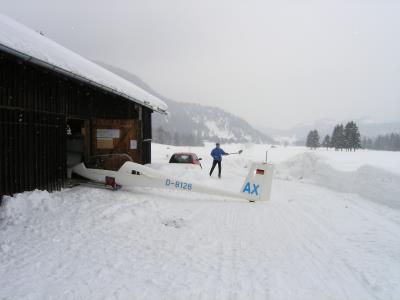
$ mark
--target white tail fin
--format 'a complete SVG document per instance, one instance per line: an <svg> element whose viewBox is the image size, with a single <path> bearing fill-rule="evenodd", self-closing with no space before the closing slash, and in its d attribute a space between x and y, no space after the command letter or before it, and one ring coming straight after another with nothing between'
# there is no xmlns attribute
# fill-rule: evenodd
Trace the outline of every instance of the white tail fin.
<svg viewBox="0 0 400 300"><path fill-rule="evenodd" d="M268 163L253 163L240 191L249 201L266 201L270 199L271 189L272 185L273 169L273 165Z"/></svg>

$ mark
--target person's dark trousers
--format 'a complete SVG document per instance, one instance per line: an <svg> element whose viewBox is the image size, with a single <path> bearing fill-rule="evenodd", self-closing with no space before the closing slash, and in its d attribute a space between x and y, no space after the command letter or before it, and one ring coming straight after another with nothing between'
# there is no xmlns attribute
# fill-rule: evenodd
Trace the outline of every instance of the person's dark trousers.
<svg viewBox="0 0 400 300"><path fill-rule="evenodd" d="M219 160L213 160L212 168L211 168L210 172L210 176L211 176L214 170L216 165L218 164L218 176L220 179L221 175L221 161Z"/></svg>

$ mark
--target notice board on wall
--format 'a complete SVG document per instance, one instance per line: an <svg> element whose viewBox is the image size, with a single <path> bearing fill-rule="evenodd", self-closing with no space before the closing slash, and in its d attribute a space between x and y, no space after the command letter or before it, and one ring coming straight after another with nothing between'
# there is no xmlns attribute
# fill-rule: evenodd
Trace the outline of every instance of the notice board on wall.
<svg viewBox="0 0 400 300"><path fill-rule="evenodd" d="M96 135L97 139L109 139L120 138L120 130L118 129L96 129Z"/></svg>
<svg viewBox="0 0 400 300"><path fill-rule="evenodd" d="M139 121L134 119L93 119L91 122L93 130L91 135L92 145L91 155L121 154L127 154L136 162L141 162L140 135L141 129Z"/></svg>

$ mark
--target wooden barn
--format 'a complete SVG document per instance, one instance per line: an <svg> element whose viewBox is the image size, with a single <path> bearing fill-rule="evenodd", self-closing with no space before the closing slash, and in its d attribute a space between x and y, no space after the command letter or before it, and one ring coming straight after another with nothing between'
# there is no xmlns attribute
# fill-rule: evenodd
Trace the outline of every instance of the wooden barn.
<svg viewBox="0 0 400 300"><path fill-rule="evenodd" d="M96 155L126 153L135 161L143 164L151 162L151 140L152 136L151 117L153 112L165 113L167 108L164 102L135 85L110 72L34 31L0 14L0 201L2 196L33 189L54 190L62 188L66 182L68 170L74 163L87 160Z"/></svg>

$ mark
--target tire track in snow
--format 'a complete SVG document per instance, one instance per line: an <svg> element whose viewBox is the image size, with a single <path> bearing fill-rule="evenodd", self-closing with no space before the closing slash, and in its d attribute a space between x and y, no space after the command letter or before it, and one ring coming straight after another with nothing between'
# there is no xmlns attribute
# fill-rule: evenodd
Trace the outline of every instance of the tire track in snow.
<svg viewBox="0 0 400 300"><path fill-rule="evenodd" d="M387 208L380 210L359 198L348 194L342 194L302 183L276 180L273 191L273 201L266 203L251 203L219 200L200 195L184 197L173 193L147 192L130 193L123 191L116 193L100 190L87 195L86 189L74 189L50 195L58 206L56 210L43 213L35 210L21 223L2 228L0 235L16 250L8 253L0 253L0 273L8 275L0 277L0 298L13 295L17 298L92 298L148 299L152 298L181 299L346 299L394 299L399 293L399 254L399 226L395 221L399 214ZM179 220L177 228L167 221ZM387 212L394 218L385 219ZM13 259L13 263L7 263L9 258ZM35 274L29 278L24 274Z"/></svg>
<svg viewBox="0 0 400 300"><path fill-rule="evenodd" d="M291 239L303 242L296 252L301 253L306 257L310 258L311 265L315 274L319 274L319 280L325 283L326 290L332 292L336 290L339 294L336 297L353 299L355 291L357 296L366 299L374 299L378 298L376 291L365 285L362 274L349 267L352 263L348 261L349 253L357 253L358 249L355 248L344 239L341 234L335 231L335 227L328 223L321 217L316 210L311 207L313 205L320 209L323 204L316 193L311 193L306 184L299 184L296 187L297 194L303 190L309 199L306 198L307 202L303 200L299 206L294 201L292 205L287 205L283 212L286 216L288 221L284 226L289 226L288 231L292 232ZM333 193L327 197L332 201L336 200L336 204L341 203L343 195L320 189L325 193ZM305 230L311 230L313 235L301 235L295 230L290 230L290 228L298 228L300 220ZM331 260L327 259L331 256ZM312 204L309 203L312 199ZM327 299L330 296L326 295Z"/></svg>

